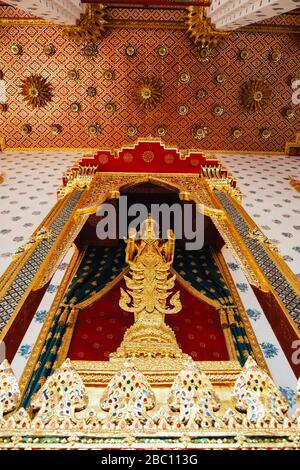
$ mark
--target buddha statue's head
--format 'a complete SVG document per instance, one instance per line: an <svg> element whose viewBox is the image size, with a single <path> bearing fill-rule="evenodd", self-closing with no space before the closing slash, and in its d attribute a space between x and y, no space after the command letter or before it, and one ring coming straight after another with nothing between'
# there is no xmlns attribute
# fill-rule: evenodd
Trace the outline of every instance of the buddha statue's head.
<svg viewBox="0 0 300 470"><path fill-rule="evenodd" d="M152 218L151 213L149 213L147 218L141 225L141 229L140 231L142 240L143 239L158 239L159 237L159 226L156 220Z"/></svg>

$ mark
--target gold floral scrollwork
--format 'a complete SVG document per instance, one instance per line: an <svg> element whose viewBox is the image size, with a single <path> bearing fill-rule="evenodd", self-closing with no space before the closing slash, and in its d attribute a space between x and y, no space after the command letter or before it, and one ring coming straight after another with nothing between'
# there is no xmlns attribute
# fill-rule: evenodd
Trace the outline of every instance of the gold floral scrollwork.
<svg viewBox="0 0 300 470"><path fill-rule="evenodd" d="M212 176L207 179L207 183L209 187L213 190L225 191L231 196L239 203L243 202L242 201L242 193L238 187L232 185L233 179L232 175L225 178L217 178L213 176ZM208 176L210 175L205 175Z"/></svg>
<svg viewBox="0 0 300 470"><path fill-rule="evenodd" d="M102 37L105 30L106 23L105 16L105 6L99 2L97 5L86 5L86 11L81 17L76 26L69 26L65 28L65 32L69 38L73 40L78 43L87 42L95 42L99 41Z"/></svg>
<svg viewBox="0 0 300 470"><path fill-rule="evenodd" d="M226 215L225 213L222 209L218 209L210 207L208 207L200 203L197 203L197 209L203 214L209 217L212 217L220 219L226 219ZM193 199L197 199L197 195L196 197Z"/></svg>
<svg viewBox="0 0 300 470"><path fill-rule="evenodd" d="M64 175L65 185L61 186L58 191L58 197L61 198L65 197L68 194L75 189L88 189L97 170L97 166L79 166L68 171Z"/></svg>
<svg viewBox="0 0 300 470"><path fill-rule="evenodd" d="M210 19L207 15L205 8L203 7L190 6L188 9L187 25L189 34L193 38L195 43L198 44L200 43L205 46L215 46L222 37L226 36L231 33L225 32L217 31Z"/></svg>
<svg viewBox="0 0 300 470"><path fill-rule="evenodd" d="M35 236L31 237L28 242L17 249L13 257L13 261L17 259L30 249L41 241L44 240L51 238L52 234L50 229L46 227L42 227L35 235Z"/></svg>
<svg viewBox="0 0 300 470"><path fill-rule="evenodd" d="M248 234L248 238L250 238L258 241L261 243L265 244L270 250L275 252L278 253L279 251L277 246L273 243L258 229L253 229L255 230L251 230Z"/></svg>

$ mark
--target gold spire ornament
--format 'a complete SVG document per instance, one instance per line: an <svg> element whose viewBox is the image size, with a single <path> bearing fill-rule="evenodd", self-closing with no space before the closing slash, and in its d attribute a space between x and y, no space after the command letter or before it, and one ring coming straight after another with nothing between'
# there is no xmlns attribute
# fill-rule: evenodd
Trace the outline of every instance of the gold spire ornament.
<svg viewBox="0 0 300 470"><path fill-rule="evenodd" d="M26 103L34 108L40 108L45 107L48 103L52 101L53 95L53 89L47 78L43 78L42 75L34 74L22 80L21 89L21 93Z"/></svg>
<svg viewBox="0 0 300 470"><path fill-rule="evenodd" d="M195 44L200 44L204 46L216 46L220 38L229 34L229 33L221 31L217 31L211 21L207 16L205 7L190 6L188 9L188 14L187 21L188 31L190 35L194 40Z"/></svg>
<svg viewBox="0 0 300 470"><path fill-rule="evenodd" d="M165 314L177 314L182 308L178 291L170 297L177 276L170 276L170 268L173 260L175 243L173 232L169 229L167 243L157 238L158 226L149 214L141 227L141 235L138 239L136 231L131 231L127 240L126 255L126 261L130 267L130 276L123 276L128 290L121 289L119 304L122 309L128 312L134 313L134 323L125 333L123 341L117 351L111 357L160 357L182 358L182 352L178 345L173 330L165 324Z"/></svg>
<svg viewBox="0 0 300 470"><path fill-rule="evenodd" d="M140 108L147 110L151 110L155 108L163 99L163 85L160 79L153 77L148 76L143 78L138 82L137 89L136 93Z"/></svg>

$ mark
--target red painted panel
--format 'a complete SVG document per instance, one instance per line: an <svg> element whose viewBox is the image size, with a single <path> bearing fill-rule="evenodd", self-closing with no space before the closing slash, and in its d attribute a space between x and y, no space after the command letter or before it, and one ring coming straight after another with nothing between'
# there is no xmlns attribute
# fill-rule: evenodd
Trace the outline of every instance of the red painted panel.
<svg viewBox="0 0 300 470"><path fill-rule="evenodd" d="M120 283L93 305L81 311L78 317L70 347L68 357L74 360L108 360L110 353L116 351L122 340L126 329L133 324L133 314L125 312L118 305L120 294ZM218 314L214 307L208 305L177 285L175 289L180 289L183 308L181 312L173 316L166 314L166 323L172 327L176 335L179 344L184 352L191 355L194 360L212 361L217 360L228 360L226 345Z"/></svg>

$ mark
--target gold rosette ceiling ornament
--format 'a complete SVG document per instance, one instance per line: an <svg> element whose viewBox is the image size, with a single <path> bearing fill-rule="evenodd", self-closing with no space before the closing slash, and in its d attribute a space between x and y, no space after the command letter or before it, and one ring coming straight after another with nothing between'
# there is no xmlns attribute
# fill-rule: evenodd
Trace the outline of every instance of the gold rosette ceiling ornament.
<svg viewBox="0 0 300 470"><path fill-rule="evenodd" d="M48 103L52 101L53 95L53 88L51 84L48 80L40 75L34 74L22 80L21 88L21 94L28 105L32 106L32 108L40 108L45 107Z"/></svg>
<svg viewBox="0 0 300 470"><path fill-rule="evenodd" d="M244 107L248 109L248 111L253 112L259 111L266 107L269 104L272 92L270 86L262 80L258 79L250 79L242 85L241 94L241 102Z"/></svg>
<svg viewBox="0 0 300 470"><path fill-rule="evenodd" d="M163 83L159 78L155 77L150 77L148 76L143 78L138 82L137 87L136 93L140 108L147 110L153 110L157 105L163 101Z"/></svg>
<svg viewBox="0 0 300 470"><path fill-rule="evenodd" d="M78 24L75 26L71 26L64 28L65 32L68 36L71 39L78 43L89 42L96 42L100 40L104 32L106 23L105 16L105 6L102 4L98 4L96 5L87 5L85 13L81 17L78 21Z"/></svg>
<svg viewBox="0 0 300 470"><path fill-rule="evenodd" d="M187 23L189 35L194 39L195 44L200 44L204 46L214 46L218 43L221 38L230 34L230 33L221 31L217 31L211 21L207 16L205 7L191 6L187 8L188 12Z"/></svg>

